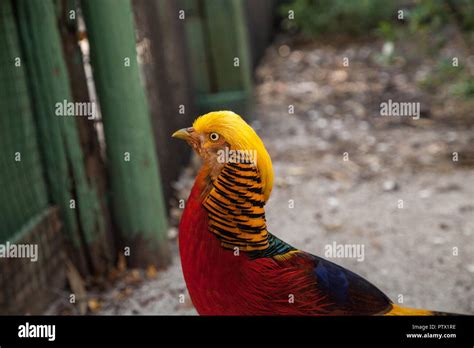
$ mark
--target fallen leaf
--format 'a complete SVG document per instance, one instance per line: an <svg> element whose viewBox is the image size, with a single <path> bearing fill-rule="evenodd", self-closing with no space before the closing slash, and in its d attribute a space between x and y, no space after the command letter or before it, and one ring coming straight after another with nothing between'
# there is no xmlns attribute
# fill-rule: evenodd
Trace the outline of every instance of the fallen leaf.
<svg viewBox="0 0 474 348"><path fill-rule="evenodd" d="M101 307L101 303L96 299L91 299L87 302L89 310L93 313L97 312Z"/></svg>
<svg viewBox="0 0 474 348"><path fill-rule="evenodd" d="M143 280L142 276L139 270L137 269L133 269L127 274L124 280L126 284L127 284L131 285L141 283Z"/></svg>
<svg viewBox="0 0 474 348"><path fill-rule="evenodd" d="M158 273L156 267L153 265L149 265L146 271L146 274L147 278L152 279L156 278Z"/></svg>
<svg viewBox="0 0 474 348"><path fill-rule="evenodd" d="M120 273L124 272L125 271L127 267L126 265L126 261L125 257L123 253L119 253L118 256L117 268Z"/></svg>

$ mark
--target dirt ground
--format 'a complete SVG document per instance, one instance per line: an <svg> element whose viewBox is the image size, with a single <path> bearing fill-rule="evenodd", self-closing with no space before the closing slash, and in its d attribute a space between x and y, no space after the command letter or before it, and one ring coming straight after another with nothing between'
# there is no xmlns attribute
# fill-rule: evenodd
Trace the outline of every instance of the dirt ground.
<svg viewBox="0 0 474 348"><path fill-rule="evenodd" d="M262 138L272 158L275 172L275 187L266 208L269 231L296 247L324 257L326 244L355 244L364 246L365 255L362 261L348 257L330 259L365 277L375 284L393 300L405 306L470 314L474 314L474 144L472 105L449 100L444 91L428 94L419 87L418 80L434 69L434 63L429 60L413 64L409 60L388 66L377 61L383 45L376 42L342 43L338 45L313 44L296 46L280 42L269 48L257 72L255 128ZM168 269L132 286L124 280L105 294L96 294L98 303L96 314L156 314L183 315L196 313L188 296L182 275L177 249L174 245L174 261ZM421 101L422 118L418 120L398 117L380 117L380 103L390 98L399 101ZM187 198L197 165L193 163L176 184L177 198ZM180 210L174 209L171 222L176 225L179 220ZM343 57L349 57L350 67L343 67ZM176 227L170 231L170 237L176 242ZM459 153L459 161L453 161L453 152ZM288 111L294 106L294 114Z"/></svg>

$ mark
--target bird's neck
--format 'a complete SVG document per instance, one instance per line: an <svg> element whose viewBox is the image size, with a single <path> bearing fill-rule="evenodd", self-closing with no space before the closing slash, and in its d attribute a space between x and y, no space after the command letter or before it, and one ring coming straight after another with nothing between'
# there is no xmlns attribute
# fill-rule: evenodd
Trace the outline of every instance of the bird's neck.
<svg viewBox="0 0 474 348"><path fill-rule="evenodd" d="M200 314L217 314L214 310L215 303L223 302L228 293L238 286L240 269L244 268L246 258L240 257L235 257L233 252L222 247L220 242L209 230L209 222L208 213L204 208L202 202L209 187L209 180L207 168L203 168L197 176L184 210L179 227L179 247L183 274L194 305ZM212 283L212 291L208 290Z"/></svg>
<svg viewBox="0 0 474 348"><path fill-rule="evenodd" d="M214 253L214 250L222 250L220 243L209 231L209 219L208 214L203 205L203 201L207 196L212 188L212 179L209 166L203 165L196 178L192 189L185 206L179 228L179 242L182 260L184 258L183 262L189 263L193 263L192 258L197 256L196 252Z"/></svg>

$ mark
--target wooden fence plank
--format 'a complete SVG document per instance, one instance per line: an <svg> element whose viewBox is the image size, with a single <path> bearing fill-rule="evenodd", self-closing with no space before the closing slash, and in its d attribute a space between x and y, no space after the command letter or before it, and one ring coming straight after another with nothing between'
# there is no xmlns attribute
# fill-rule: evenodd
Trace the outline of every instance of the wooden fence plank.
<svg viewBox="0 0 474 348"><path fill-rule="evenodd" d="M82 6L91 48L91 61L101 109L105 134L108 165L112 192L111 197L114 222L120 233L122 246L130 252L129 263L133 266L146 266L150 264L161 266L167 263L169 259L167 236L167 220L152 132L145 92L141 82L137 58L133 17L130 0L83 0Z"/></svg>

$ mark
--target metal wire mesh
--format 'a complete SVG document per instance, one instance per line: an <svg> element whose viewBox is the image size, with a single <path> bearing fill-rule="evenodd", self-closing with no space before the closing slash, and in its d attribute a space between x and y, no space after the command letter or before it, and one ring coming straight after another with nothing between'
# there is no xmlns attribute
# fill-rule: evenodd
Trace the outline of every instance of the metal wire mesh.
<svg viewBox="0 0 474 348"><path fill-rule="evenodd" d="M0 184L1 191L0 198L0 243L10 240L25 223L39 214L48 207L48 198L38 145L38 141L27 87L25 69L20 51L17 32L10 2L2 1L0 5L0 65Z"/></svg>

